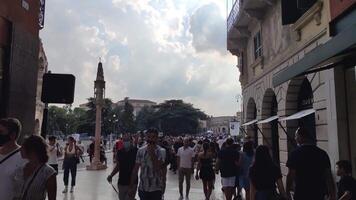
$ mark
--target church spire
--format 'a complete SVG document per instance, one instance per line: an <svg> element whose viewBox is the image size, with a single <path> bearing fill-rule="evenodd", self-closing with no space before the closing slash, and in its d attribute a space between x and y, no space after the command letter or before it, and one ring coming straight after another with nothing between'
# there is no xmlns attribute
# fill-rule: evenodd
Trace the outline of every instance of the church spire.
<svg viewBox="0 0 356 200"><path fill-rule="evenodd" d="M101 59L99 56L99 60L97 72L97 79L95 80L104 80L104 75L103 68L101 60Z"/></svg>

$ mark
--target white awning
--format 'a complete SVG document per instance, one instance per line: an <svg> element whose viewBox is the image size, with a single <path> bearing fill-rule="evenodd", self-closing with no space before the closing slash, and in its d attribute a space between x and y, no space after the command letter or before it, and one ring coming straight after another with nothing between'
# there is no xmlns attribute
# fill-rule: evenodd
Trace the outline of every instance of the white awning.
<svg viewBox="0 0 356 200"><path fill-rule="evenodd" d="M276 115L277 116L273 116L263 120L257 122L257 124L261 124L268 123L272 121L276 120L280 117Z"/></svg>
<svg viewBox="0 0 356 200"><path fill-rule="evenodd" d="M283 121L294 120L299 119L314 113L317 112L313 109L306 109L308 110L303 110L287 117L286 117L279 119L279 121Z"/></svg>
<svg viewBox="0 0 356 200"><path fill-rule="evenodd" d="M259 120L256 119L251 121L250 121L243 124L242 125L242 126L246 126L254 124Z"/></svg>

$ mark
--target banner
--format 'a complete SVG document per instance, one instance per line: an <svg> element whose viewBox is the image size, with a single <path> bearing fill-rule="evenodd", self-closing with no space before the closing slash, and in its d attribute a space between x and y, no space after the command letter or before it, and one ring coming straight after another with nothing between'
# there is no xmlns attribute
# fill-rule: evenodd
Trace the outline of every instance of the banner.
<svg viewBox="0 0 356 200"><path fill-rule="evenodd" d="M230 122L229 126L230 128L230 135L233 136L238 136L239 134L240 126L240 122Z"/></svg>

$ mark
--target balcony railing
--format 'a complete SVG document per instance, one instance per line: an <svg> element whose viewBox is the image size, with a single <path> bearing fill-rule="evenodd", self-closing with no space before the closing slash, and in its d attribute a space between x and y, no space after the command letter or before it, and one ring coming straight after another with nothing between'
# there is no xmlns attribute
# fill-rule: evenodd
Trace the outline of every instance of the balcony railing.
<svg viewBox="0 0 356 200"><path fill-rule="evenodd" d="M227 19L227 32L229 32L232 28L234 23L239 15L240 11L240 8L242 4L243 0L236 0L234 3L234 4Z"/></svg>

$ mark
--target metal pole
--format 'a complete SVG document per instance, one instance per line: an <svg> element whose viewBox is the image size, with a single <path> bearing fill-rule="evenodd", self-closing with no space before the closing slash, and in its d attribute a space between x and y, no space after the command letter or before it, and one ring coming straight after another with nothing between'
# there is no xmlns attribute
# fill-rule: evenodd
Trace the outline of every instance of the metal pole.
<svg viewBox="0 0 356 200"><path fill-rule="evenodd" d="M266 142L268 146L273 147L271 145L261 130L258 126L259 125L256 125L257 129L261 134L263 138Z"/></svg>
<svg viewBox="0 0 356 200"><path fill-rule="evenodd" d="M44 138L46 138L47 134L47 130L48 116L48 103L45 103L45 106L43 112L43 117L41 129L41 136Z"/></svg>
<svg viewBox="0 0 356 200"><path fill-rule="evenodd" d="M291 141L291 142L295 148L297 145L295 139L289 136L288 132L286 130L280 122L279 120L278 123L280 127L281 127L283 131L286 135L288 140Z"/></svg>

